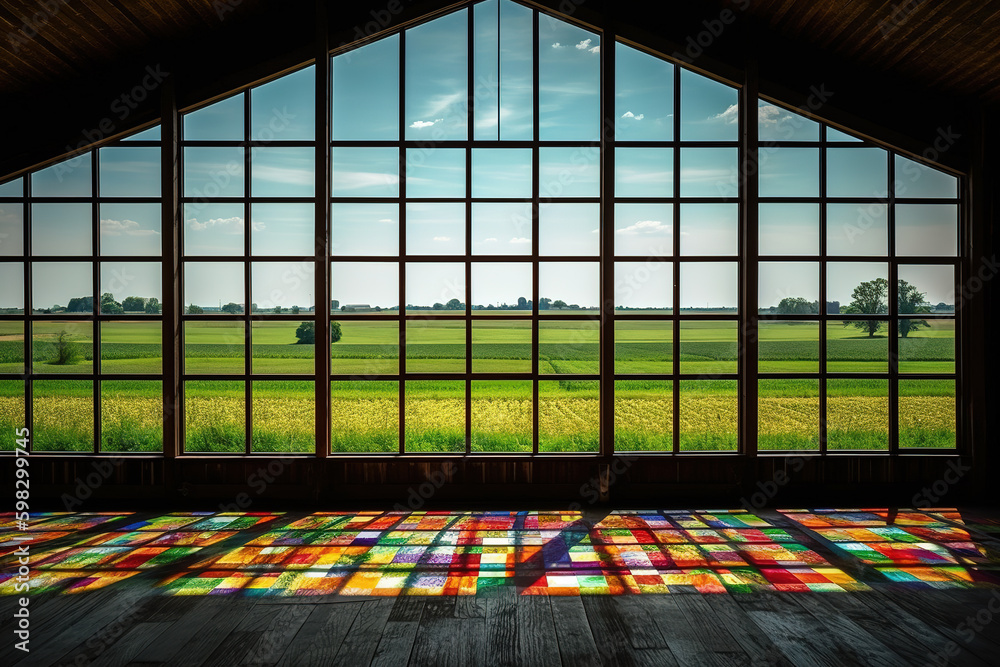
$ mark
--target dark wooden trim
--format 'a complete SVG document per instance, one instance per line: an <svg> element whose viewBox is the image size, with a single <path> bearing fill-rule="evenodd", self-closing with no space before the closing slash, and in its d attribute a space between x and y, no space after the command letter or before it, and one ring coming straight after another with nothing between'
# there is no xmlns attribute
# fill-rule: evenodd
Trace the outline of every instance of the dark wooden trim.
<svg viewBox="0 0 1000 667"><path fill-rule="evenodd" d="M180 233L182 213L178 197L180 193L179 115L176 103L174 79L169 77L161 90L161 203L162 273L162 313L163 379L164 456L171 460L182 452L181 391L182 336L180 314L184 307L180 281ZM167 466L168 475L173 468Z"/></svg>

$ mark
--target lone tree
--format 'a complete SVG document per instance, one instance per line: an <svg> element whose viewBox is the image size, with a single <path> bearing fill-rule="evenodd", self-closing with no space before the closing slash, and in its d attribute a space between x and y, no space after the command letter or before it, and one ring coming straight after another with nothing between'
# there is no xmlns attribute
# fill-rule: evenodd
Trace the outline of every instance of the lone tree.
<svg viewBox="0 0 1000 667"><path fill-rule="evenodd" d="M295 333L297 339L297 344L315 344L315 323L311 321L307 321L300 324ZM339 322L331 322L331 343L336 343L341 339L342 335L341 326Z"/></svg>
<svg viewBox="0 0 1000 667"><path fill-rule="evenodd" d="M77 363L81 357L79 346L75 343L71 341L71 335L62 329L57 335L54 345L55 357L50 363L54 365L71 365Z"/></svg>
<svg viewBox="0 0 1000 667"><path fill-rule="evenodd" d="M242 306L241 308L240 305L232 302L226 304L221 307L222 312L233 314L239 314L243 312Z"/></svg>
<svg viewBox="0 0 1000 667"><path fill-rule="evenodd" d="M784 297L777 306L777 314L814 314L818 313L818 302L810 302L803 298L799 297Z"/></svg>
<svg viewBox="0 0 1000 667"><path fill-rule="evenodd" d="M852 295L852 300L848 306L843 309L844 313L855 314L887 314L887 298L888 281L883 278L876 278L875 280L863 282L854 289ZM868 320L843 320L844 327L852 325L862 331L866 332L869 337L873 337L883 326L885 322L881 320L872 319Z"/></svg>
<svg viewBox="0 0 1000 667"><path fill-rule="evenodd" d="M915 286L900 278L898 282L898 293L897 298L898 310L899 314L923 314L932 312L925 300L926 293L919 292ZM931 327L926 320L914 319L901 319L898 324L900 337L906 338L908 334L917 330L922 327Z"/></svg>
<svg viewBox="0 0 1000 667"><path fill-rule="evenodd" d="M552 308L566 308L567 306L566 302L562 300L555 300L551 305Z"/></svg>

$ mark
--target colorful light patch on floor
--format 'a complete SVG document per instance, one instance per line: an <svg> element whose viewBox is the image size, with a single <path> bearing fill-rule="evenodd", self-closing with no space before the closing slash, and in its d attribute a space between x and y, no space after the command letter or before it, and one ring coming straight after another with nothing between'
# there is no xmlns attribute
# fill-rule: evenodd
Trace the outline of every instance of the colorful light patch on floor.
<svg viewBox="0 0 1000 667"><path fill-rule="evenodd" d="M741 510L615 511L591 519L575 512L323 512L314 514L179 512L167 514L56 514L38 517L36 526L52 525L60 530L19 532L0 528L0 540L20 535L33 540L32 591L82 592L137 579L166 595L314 596L472 595L499 586L514 587L519 594L564 595L662 594L692 588L703 593L735 594L766 590L792 592L845 592L892 584L938 588L1000 585L997 545L974 536L951 513L868 509L788 510L755 514ZM0 578L0 594L15 593L10 568Z"/></svg>

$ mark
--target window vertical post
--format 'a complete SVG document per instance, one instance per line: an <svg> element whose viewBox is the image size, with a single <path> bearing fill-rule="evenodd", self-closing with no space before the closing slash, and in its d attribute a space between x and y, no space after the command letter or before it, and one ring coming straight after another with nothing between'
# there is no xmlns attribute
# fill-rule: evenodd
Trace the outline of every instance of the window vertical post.
<svg viewBox="0 0 1000 667"><path fill-rule="evenodd" d="M605 19L603 27L601 55L601 121L600 152L601 158L600 249L600 333L599 344L600 366L600 454L608 458L614 454L614 271L614 150L615 128L615 48L613 22Z"/></svg>
<svg viewBox="0 0 1000 667"><path fill-rule="evenodd" d="M331 446L331 355L330 350L331 320L329 241L330 229L330 175L331 109L330 105L331 87L329 44L329 35L325 0L317 0L316 4L315 85L316 150L315 189L316 202L315 231L315 325L316 329L315 348L315 427L316 457L323 458L329 457Z"/></svg>
<svg viewBox="0 0 1000 667"><path fill-rule="evenodd" d="M168 76L161 88L161 196L162 338L163 376L162 380L164 440L163 453L169 459L177 457L181 451L181 347L180 314L183 304L180 292L180 237L180 175L179 120L174 79ZM165 468L165 488L172 488L172 465Z"/></svg>
<svg viewBox="0 0 1000 667"><path fill-rule="evenodd" d="M758 168L759 164L757 108L758 104L758 74L756 60L747 59L744 83L740 91L740 130L741 170L740 187L742 191L740 237L741 261L739 356L739 367L741 371L739 410L742 453L747 456L756 457L758 449L757 427L758 423L758 270L758 199L759 191Z"/></svg>

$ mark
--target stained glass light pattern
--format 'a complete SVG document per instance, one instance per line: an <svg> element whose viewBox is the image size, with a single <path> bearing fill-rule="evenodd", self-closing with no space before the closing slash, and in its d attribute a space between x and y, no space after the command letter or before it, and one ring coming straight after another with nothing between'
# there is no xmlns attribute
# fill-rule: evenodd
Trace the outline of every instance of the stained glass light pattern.
<svg viewBox="0 0 1000 667"><path fill-rule="evenodd" d="M981 519L969 520L956 510L787 510L755 514L744 510L613 511L596 520L575 511L534 512L326 512L299 516L280 513L200 512L153 515L77 514L63 513L33 516L28 531L15 532L11 514L0 515L0 544L8 547L16 536L40 540L32 591L74 593L107 587L140 573L156 579L155 590L164 595L318 596L473 595L500 586L512 586L521 595L612 595L669 593L691 586L703 594L736 594L763 591L804 592L863 591L902 581L915 588L1000 587L1000 556L978 537L995 525ZM11 572L0 575L0 595L14 594Z"/></svg>

